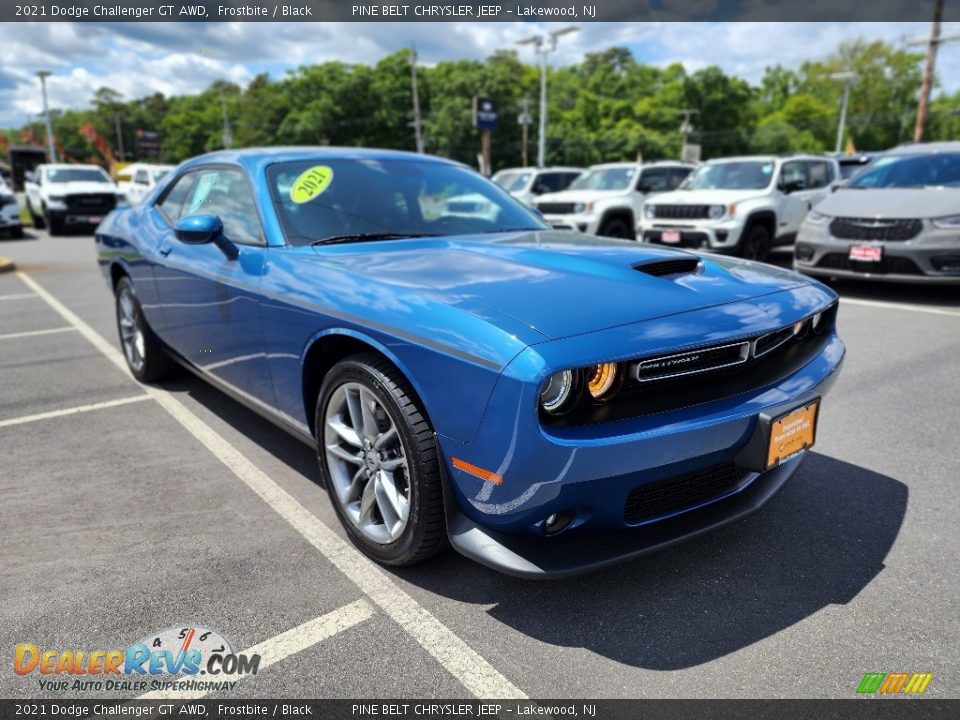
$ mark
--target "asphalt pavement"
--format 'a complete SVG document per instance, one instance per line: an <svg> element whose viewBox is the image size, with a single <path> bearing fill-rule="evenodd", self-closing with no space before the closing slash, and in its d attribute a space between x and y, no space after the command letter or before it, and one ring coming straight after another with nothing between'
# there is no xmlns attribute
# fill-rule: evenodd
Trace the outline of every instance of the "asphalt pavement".
<svg viewBox="0 0 960 720"><path fill-rule="evenodd" d="M199 380L188 376L145 389L120 366L112 299L96 267L93 239L87 235L56 237L30 231L23 241L0 241L0 254L15 259L19 272L0 274L0 697L86 697L85 692L41 690L37 676L13 673L13 647L23 642L54 650L123 648L158 630L189 625L217 629L239 649L260 648L270 663L218 697L687 697L851 697L865 672L933 672L926 695L960 698L960 492L960 360L960 290L842 283L839 328L849 350L843 374L822 407L817 446L793 480L764 510L740 523L669 551L584 577L540 584L499 575L452 552L407 570L383 569L361 557L345 539L319 480L313 451Z"/></svg>

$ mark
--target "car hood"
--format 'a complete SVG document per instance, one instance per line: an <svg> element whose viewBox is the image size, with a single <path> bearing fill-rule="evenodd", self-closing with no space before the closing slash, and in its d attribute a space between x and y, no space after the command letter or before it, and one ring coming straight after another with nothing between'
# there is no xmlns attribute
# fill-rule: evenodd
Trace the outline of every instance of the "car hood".
<svg viewBox="0 0 960 720"><path fill-rule="evenodd" d="M547 193L537 196L536 204L547 202L552 203L558 202L571 203L598 201L608 198L620 197L625 195L630 191L626 190L594 190L585 189L581 190L568 190L552 193Z"/></svg>
<svg viewBox="0 0 960 720"><path fill-rule="evenodd" d="M704 256L698 273L661 277L646 274L633 266L653 261L691 257L689 252L633 242L550 231L403 240L316 247L316 252L339 271L360 275L366 283L383 283L401 290L439 295L444 302L489 318L491 309L529 328L552 340L683 312L735 302L810 283L801 276L772 266L717 256Z"/></svg>
<svg viewBox="0 0 960 720"><path fill-rule="evenodd" d="M106 183L90 182L67 182L65 183L52 183L47 186L49 195L55 196L60 195L117 193L118 189L116 186Z"/></svg>
<svg viewBox="0 0 960 720"><path fill-rule="evenodd" d="M831 216L902 219L917 218L936 218L960 213L960 189L946 188L890 188L886 189L841 189L826 198L816 206L817 211Z"/></svg>
<svg viewBox="0 0 960 720"><path fill-rule="evenodd" d="M713 204L726 205L732 203L740 203L766 194L766 190L732 190L716 189L714 190L696 190L676 191L659 194L647 202L652 204L703 205Z"/></svg>

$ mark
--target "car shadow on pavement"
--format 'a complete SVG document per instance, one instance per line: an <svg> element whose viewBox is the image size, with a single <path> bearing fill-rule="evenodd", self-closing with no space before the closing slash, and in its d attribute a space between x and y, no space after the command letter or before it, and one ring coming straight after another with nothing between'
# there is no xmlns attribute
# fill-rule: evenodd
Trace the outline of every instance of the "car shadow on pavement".
<svg viewBox="0 0 960 720"><path fill-rule="evenodd" d="M558 646L585 648L619 662L649 669L681 669L705 663L741 649L784 630L831 605L849 604L884 568L884 560L897 537L906 513L909 489L903 482L858 466L812 452L796 474L765 508L740 522L664 552L587 575L553 581L522 580L492 571L451 551L409 568L386 568L387 572L434 594L470 604L494 606L487 613L500 622L536 640ZM183 391L291 469L320 484L314 450L203 382L189 375L164 385L173 392Z"/></svg>
<svg viewBox="0 0 960 720"><path fill-rule="evenodd" d="M477 566L453 553L415 567L396 571L399 576L432 592L469 603L494 604L489 615L521 633L552 645L585 648L621 663L650 669L671 670L697 666L741 649L784 630L831 605L850 603L884 568L884 560L898 535L907 508L908 488L900 481L814 452L781 493L755 515L702 538L655 555L581 577L547 582L517 580Z"/></svg>

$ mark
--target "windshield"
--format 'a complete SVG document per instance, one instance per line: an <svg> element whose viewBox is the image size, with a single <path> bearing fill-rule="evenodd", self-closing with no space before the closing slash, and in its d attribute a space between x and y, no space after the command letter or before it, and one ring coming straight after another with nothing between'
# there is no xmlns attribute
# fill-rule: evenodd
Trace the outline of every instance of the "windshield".
<svg viewBox="0 0 960 720"><path fill-rule="evenodd" d="M545 230L548 226L493 183L471 170L452 164L411 159L331 159L281 163L270 166L267 171L267 180L288 241L292 244L305 244L335 237L386 233L416 236L457 235L524 230Z"/></svg>
<svg viewBox="0 0 960 720"><path fill-rule="evenodd" d="M572 190L624 190L628 188L636 172L636 167L630 166L599 168L589 170L578 178L568 187Z"/></svg>
<svg viewBox="0 0 960 720"><path fill-rule="evenodd" d="M864 160L844 161L840 160L840 167L841 179L847 180L853 177L862 170L869 162L869 160Z"/></svg>
<svg viewBox="0 0 960 720"><path fill-rule="evenodd" d="M698 190L715 189L738 190L760 190L769 186L773 176L774 164L768 161L737 161L702 165L693 172L682 186L683 189Z"/></svg>
<svg viewBox="0 0 960 720"><path fill-rule="evenodd" d="M46 180L51 183L84 182L95 182L99 183L108 182L112 182L109 176L102 169L86 168L62 168L48 170Z"/></svg>
<svg viewBox="0 0 960 720"><path fill-rule="evenodd" d="M849 182L848 187L862 188L953 187L960 187L960 153L937 153L917 155L894 155L878 158Z"/></svg>
<svg viewBox="0 0 960 720"><path fill-rule="evenodd" d="M508 192L518 192L524 189L528 184L533 175L533 172L500 172L492 179L496 184Z"/></svg>

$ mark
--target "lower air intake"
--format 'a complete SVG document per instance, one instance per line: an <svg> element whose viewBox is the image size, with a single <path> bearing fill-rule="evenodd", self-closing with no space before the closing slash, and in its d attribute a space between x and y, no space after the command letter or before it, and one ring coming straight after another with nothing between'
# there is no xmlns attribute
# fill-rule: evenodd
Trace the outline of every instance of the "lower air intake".
<svg viewBox="0 0 960 720"><path fill-rule="evenodd" d="M629 524L636 524L669 514L716 499L731 492L741 485L749 472L731 463L724 463L644 485L633 490L627 498L624 514L624 521Z"/></svg>

